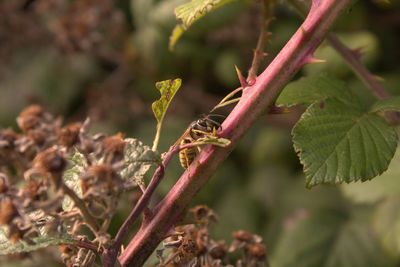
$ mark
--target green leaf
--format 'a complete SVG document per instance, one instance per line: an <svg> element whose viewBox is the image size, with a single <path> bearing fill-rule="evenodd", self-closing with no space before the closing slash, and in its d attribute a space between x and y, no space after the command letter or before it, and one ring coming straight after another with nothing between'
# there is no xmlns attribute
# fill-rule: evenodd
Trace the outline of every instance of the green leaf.
<svg viewBox="0 0 400 267"><path fill-rule="evenodd" d="M278 98L276 102L277 105L290 106L301 104L309 105L317 101L323 100L332 97L340 99L345 102L354 101L351 93L344 82L338 79L323 73L323 74L314 75L302 78L296 81L289 83L284 89Z"/></svg>
<svg viewBox="0 0 400 267"><path fill-rule="evenodd" d="M162 81L156 83L156 87L160 92L161 96L160 99L152 103L152 109L156 119L158 123L162 123L163 120L167 110L174 96L180 87L181 85L182 80L180 79L176 79L172 80L168 80Z"/></svg>
<svg viewBox="0 0 400 267"><path fill-rule="evenodd" d="M400 201L399 197L392 197L394 198L389 198L383 202L378 206L374 215L373 222L373 228L378 238L381 242L384 248L393 256L400 258Z"/></svg>
<svg viewBox="0 0 400 267"><path fill-rule="evenodd" d="M357 182L349 184L343 184L341 188L345 196L349 198L354 202L359 203L373 203L387 197L393 196L400 195L400 185L399 181L400 175L400 149L397 149L396 153L391 162L389 168L386 172L381 175L370 181L364 182Z"/></svg>
<svg viewBox="0 0 400 267"><path fill-rule="evenodd" d="M272 257L271 266L280 267L336 267L340 266L345 267L378 267L382 266L389 267L394 265L380 247L378 242L371 233L371 230L365 220L353 218L347 218L343 215L332 211L330 212L324 212L314 213L305 218L293 222L283 234Z"/></svg>
<svg viewBox="0 0 400 267"><path fill-rule="evenodd" d="M121 177L126 181L139 185L144 185L144 181L143 178L152 165L160 164L161 159L158 153L152 151L150 147L145 145L141 141L131 138L125 139L126 144L124 151L124 166L120 173Z"/></svg>
<svg viewBox="0 0 400 267"><path fill-rule="evenodd" d="M80 177L85 171L88 166L87 160L83 154L77 151L75 151L69 160L71 167L64 172L63 177L64 183L69 187L76 193L78 197L82 197L82 191L80 185ZM65 196L62 204L63 211L70 211L74 207L74 203L70 197Z"/></svg>
<svg viewBox="0 0 400 267"><path fill-rule="evenodd" d="M32 237L26 237L14 243L8 240L7 235L9 229L6 225L5 227L0 227L0 255L4 255L16 253L26 252L30 252L38 249L43 248L54 245L65 244L72 244L76 241L71 236L66 233L48 233L39 227L38 236ZM47 216L46 220L49 221L51 216ZM35 221L32 222L35 223Z"/></svg>
<svg viewBox="0 0 400 267"><path fill-rule="evenodd" d="M361 108L357 108L355 105L351 106L336 99L328 99L322 102L311 105L302 116L292 131L294 147L298 154L306 175L306 184L308 188L318 184L325 183L336 184L344 182L366 181L384 172L387 168L396 150L398 137L394 129L387 124L384 119L377 115L363 112Z"/></svg>
<svg viewBox="0 0 400 267"><path fill-rule="evenodd" d="M392 97L385 99L377 101L371 108L371 112L387 111L391 110L392 111L400 111L400 96L394 96L396 97Z"/></svg>
<svg viewBox="0 0 400 267"><path fill-rule="evenodd" d="M180 20L180 24L175 27L170 37L169 47L172 51L176 43L183 33L195 22L209 13L235 0L193 0L189 2L179 6L175 10L175 15L178 20Z"/></svg>

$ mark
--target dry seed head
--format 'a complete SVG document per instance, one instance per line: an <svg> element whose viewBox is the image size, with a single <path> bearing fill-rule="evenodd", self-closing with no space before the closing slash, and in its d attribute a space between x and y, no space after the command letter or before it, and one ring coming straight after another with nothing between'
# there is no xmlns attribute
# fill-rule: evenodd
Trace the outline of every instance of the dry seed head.
<svg viewBox="0 0 400 267"><path fill-rule="evenodd" d="M5 130L0 130L0 148L12 148L14 147L14 143L18 136L13 130L9 129L3 129Z"/></svg>
<svg viewBox="0 0 400 267"><path fill-rule="evenodd" d="M224 244L222 243L218 243L216 244L210 248L209 253L212 258L217 259L224 259L227 254L227 250Z"/></svg>
<svg viewBox="0 0 400 267"><path fill-rule="evenodd" d="M8 191L8 185L7 178L4 174L0 173L0 194L4 193Z"/></svg>
<svg viewBox="0 0 400 267"><path fill-rule="evenodd" d="M66 147L70 147L77 143L79 140L79 135L82 124L80 123L72 123L67 125L60 130L58 134L58 140L59 144Z"/></svg>
<svg viewBox="0 0 400 267"><path fill-rule="evenodd" d="M254 243L256 244L251 244L247 245L246 249L249 255L255 258L259 261L264 261L266 257L266 248L264 244L258 243Z"/></svg>
<svg viewBox="0 0 400 267"><path fill-rule="evenodd" d="M232 233L233 236L237 241L249 243L253 242L254 238L254 235L249 232L242 230L240 230Z"/></svg>
<svg viewBox="0 0 400 267"><path fill-rule="evenodd" d="M16 208L12 201L9 197L6 197L0 200L0 225L5 225L9 224L12 220L12 219L16 217L18 213Z"/></svg>
<svg viewBox="0 0 400 267"><path fill-rule="evenodd" d="M23 110L21 112L17 119L18 126L21 128L23 132L27 132L37 127L39 124L44 112L42 107L38 105L33 105L29 106Z"/></svg>
<svg viewBox="0 0 400 267"><path fill-rule="evenodd" d="M34 168L36 168L41 171L46 172L53 174L59 174L63 172L66 166L66 161L60 152L55 148L49 148L37 154L37 155L34 160Z"/></svg>
<svg viewBox="0 0 400 267"><path fill-rule="evenodd" d="M125 146L124 136L122 133L118 133L118 134L104 138L102 141L102 146L104 150L104 153L108 155L110 158L111 156L110 161L112 161L115 159L122 159Z"/></svg>
<svg viewBox="0 0 400 267"><path fill-rule="evenodd" d="M99 165L94 165L89 167L87 171L81 179L81 189L84 195L92 186L98 185L102 185L106 184L109 188L113 187L117 182L118 181L118 177L111 165L103 164Z"/></svg>

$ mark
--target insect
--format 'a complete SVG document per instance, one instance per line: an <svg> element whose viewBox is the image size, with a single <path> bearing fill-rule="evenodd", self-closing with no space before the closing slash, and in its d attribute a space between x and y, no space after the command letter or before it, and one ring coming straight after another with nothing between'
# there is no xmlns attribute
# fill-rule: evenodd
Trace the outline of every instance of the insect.
<svg viewBox="0 0 400 267"><path fill-rule="evenodd" d="M225 116L216 114L209 114L191 123L189 127L178 141L177 143L181 145L189 144L199 140L202 138L215 137L216 131L222 126L218 121L214 120L221 117L225 118ZM186 170L202 149L198 146L194 146L188 148L182 149L179 153L179 158L181 165Z"/></svg>

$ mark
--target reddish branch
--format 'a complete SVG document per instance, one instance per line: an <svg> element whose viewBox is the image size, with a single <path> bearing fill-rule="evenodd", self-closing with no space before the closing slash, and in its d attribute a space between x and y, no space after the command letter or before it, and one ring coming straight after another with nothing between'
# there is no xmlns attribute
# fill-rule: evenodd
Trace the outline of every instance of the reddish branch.
<svg viewBox="0 0 400 267"><path fill-rule="evenodd" d="M246 88L240 101L222 125L222 129L218 134L222 137L230 139L232 143L229 148L218 148L211 146L205 147L195 161L180 178L163 200L159 203L154 212L153 217L145 222L120 256L119 260L122 266L141 266L174 225L193 198L232 150L240 138L256 120L260 116L273 104L276 98L295 73L300 70L302 66L310 61L313 52L323 39L334 21L351 0L314 0L308 16L300 28L271 63L257 79L254 85Z"/></svg>

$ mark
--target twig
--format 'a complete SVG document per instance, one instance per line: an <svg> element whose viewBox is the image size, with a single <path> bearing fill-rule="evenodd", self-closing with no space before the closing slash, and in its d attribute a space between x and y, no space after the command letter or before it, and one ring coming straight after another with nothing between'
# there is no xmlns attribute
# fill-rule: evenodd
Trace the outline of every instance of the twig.
<svg viewBox="0 0 400 267"><path fill-rule="evenodd" d="M217 148L213 146L206 146L199 155L155 209L152 218L137 232L119 258L121 266L141 266L158 245L165 237L168 231L175 225L181 214L197 193L233 149L241 137L254 123L256 119L264 113L266 109L272 105L279 94L296 72L300 70L306 58L310 57L322 40L334 21L345 7L350 4L351 0L314 0L310 13L300 28L266 69L259 75L255 84L246 88L240 101L224 122L218 136L231 140L231 146L224 148Z"/></svg>
<svg viewBox="0 0 400 267"><path fill-rule="evenodd" d="M262 21L260 27L260 31L258 39L256 49L255 47L251 66L249 70L247 79L249 82L255 80L257 76L257 73L262 61L265 57L264 49L266 41L269 36L269 32L267 30L269 25L272 20L271 15L271 1L267 0L262 0Z"/></svg>
<svg viewBox="0 0 400 267"><path fill-rule="evenodd" d="M75 240L74 245L78 246L76 247L84 248L88 249L97 254L97 253L101 253L103 252L103 248L102 248L97 245L92 243L92 242L85 240Z"/></svg>
<svg viewBox="0 0 400 267"><path fill-rule="evenodd" d="M90 213L85 204L83 200L77 196L75 192L71 189L64 183L61 183L61 188L65 194L71 198L77 208L79 209L83 216L85 221L95 235L97 236L100 227L96 220Z"/></svg>

